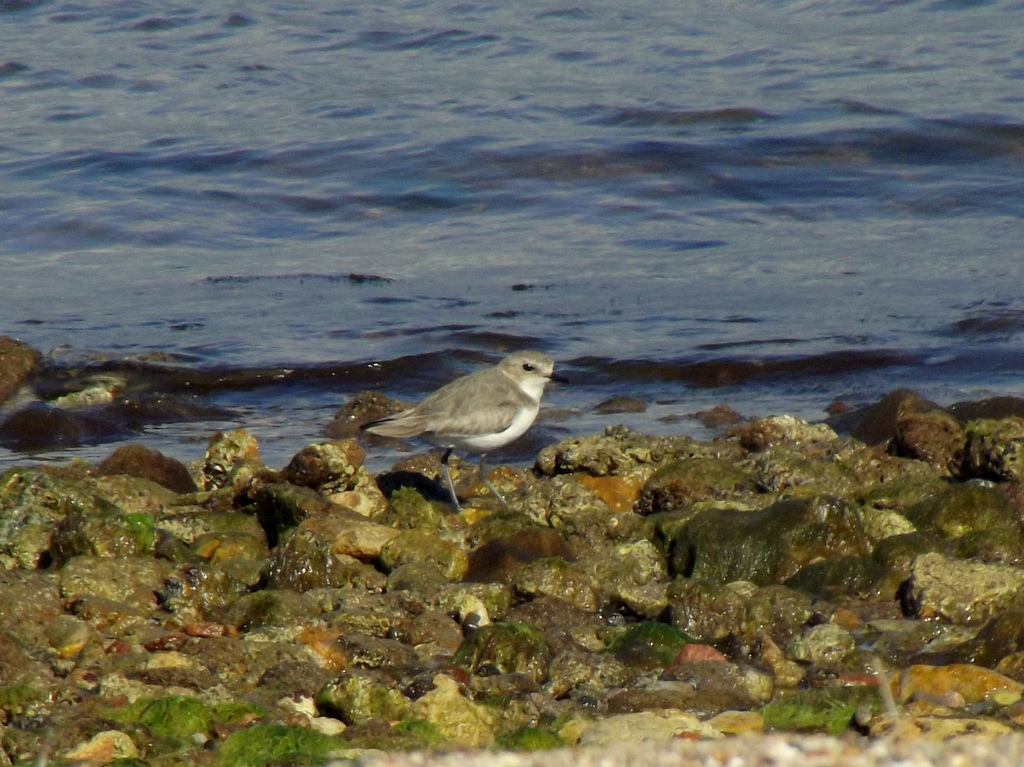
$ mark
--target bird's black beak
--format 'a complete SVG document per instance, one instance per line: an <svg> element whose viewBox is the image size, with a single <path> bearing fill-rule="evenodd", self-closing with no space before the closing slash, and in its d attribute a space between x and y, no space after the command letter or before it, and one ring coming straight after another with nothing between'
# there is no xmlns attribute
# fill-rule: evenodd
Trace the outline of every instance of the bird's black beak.
<svg viewBox="0 0 1024 767"><path fill-rule="evenodd" d="M550 380L554 382L561 383L566 383L564 384L570 383L569 379L563 376L553 372L550 376Z"/></svg>

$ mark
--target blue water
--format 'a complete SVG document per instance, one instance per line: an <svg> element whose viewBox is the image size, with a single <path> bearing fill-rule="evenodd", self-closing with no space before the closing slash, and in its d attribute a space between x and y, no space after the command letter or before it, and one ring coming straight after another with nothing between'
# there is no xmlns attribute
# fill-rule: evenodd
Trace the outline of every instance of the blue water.
<svg viewBox="0 0 1024 767"><path fill-rule="evenodd" d="M0 285L0 330L38 347L58 367L159 355L170 364L201 369L300 371L279 386L228 387L207 396L232 414L223 421L155 424L134 438L185 460L197 458L212 429L243 425L257 433L272 466L318 435L338 404L369 385L411 398L514 347L542 347L576 381L549 394L549 404L577 411L549 429L552 438L621 422L649 431L687 431L694 424L659 420L725 402L745 414L789 412L815 419L834 398L862 404L897 386L912 386L943 403L1022 390L1024 311L1024 2L741 1L518 3L405 2L347 7L321 0L202 7L141 2L68 3L0 2ZM428 355L388 377L300 375L410 357ZM596 417L593 404L623 392L649 401L647 413ZM35 458L103 457L113 443L52 452ZM0 465L26 458L0 449Z"/></svg>

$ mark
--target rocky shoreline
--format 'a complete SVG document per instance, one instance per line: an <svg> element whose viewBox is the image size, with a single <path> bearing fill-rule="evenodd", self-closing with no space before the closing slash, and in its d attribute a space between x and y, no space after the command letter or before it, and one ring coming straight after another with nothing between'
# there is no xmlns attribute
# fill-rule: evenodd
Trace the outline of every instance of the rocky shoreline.
<svg viewBox="0 0 1024 767"><path fill-rule="evenodd" d="M471 761L466 749L513 764L658 763L650 753L671 764L726 764L726 754L750 754L749 764L782 764L780 753L802 763L883 763L882 751L930 765L929 755L984 748L996 766L1020 751L1024 718L1024 402L1006 399L942 408L899 390L873 406L814 425L788 416L734 421L709 440L639 434L619 427L547 446L530 469L499 467L490 476L510 508L493 500L469 464L452 462L466 509L455 515L436 481L437 455L417 454L386 473L370 475L355 428L395 404L369 392L339 412L329 440L304 447L283 469L263 466L257 441L243 429L213 436L203 459L187 466L136 443L116 449L102 463L12 467L0 477L0 763L269 765L318 764L341 758L392 765ZM0 392L16 392L33 367L0 343Z"/></svg>

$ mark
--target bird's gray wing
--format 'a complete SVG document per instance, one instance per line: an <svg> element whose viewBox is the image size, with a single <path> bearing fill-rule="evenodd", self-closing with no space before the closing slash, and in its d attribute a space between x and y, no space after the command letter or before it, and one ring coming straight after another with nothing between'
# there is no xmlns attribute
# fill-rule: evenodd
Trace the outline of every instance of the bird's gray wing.
<svg viewBox="0 0 1024 767"><path fill-rule="evenodd" d="M499 432L507 428L521 407L532 405L502 372L492 368L479 371L468 376L456 380L432 394L414 409L426 418L424 431L441 436L469 436Z"/></svg>

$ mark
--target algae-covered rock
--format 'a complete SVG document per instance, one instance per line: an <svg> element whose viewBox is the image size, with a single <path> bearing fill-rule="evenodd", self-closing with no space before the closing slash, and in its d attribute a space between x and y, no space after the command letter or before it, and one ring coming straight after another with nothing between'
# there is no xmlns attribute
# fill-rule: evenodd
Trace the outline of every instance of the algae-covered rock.
<svg viewBox="0 0 1024 767"><path fill-rule="evenodd" d="M156 536L152 517L145 514L126 514L116 511L96 514L69 514L58 523L55 529L50 550L54 561L60 564L76 556L91 556L109 558L140 556L152 553Z"/></svg>
<svg viewBox="0 0 1024 767"><path fill-rule="evenodd" d="M513 598L511 586L504 584L466 583L462 584L447 584L436 593L431 601L439 609L454 616L460 624L466 625L483 626L502 619L508 614Z"/></svg>
<svg viewBox="0 0 1024 767"><path fill-rule="evenodd" d="M929 463L947 475L954 475L958 473L962 459L965 436L963 427L953 414L916 395L907 397L898 405L892 450L897 454Z"/></svg>
<svg viewBox="0 0 1024 767"><path fill-rule="evenodd" d="M648 436L633 432L620 426L606 428L604 434L571 438L544 449L537 456L536 469L546 476L582 472L595 476L638 474L642 477L650 475L656 469L656 465L668 460L695 455L698 451L698 443L687 437L670 437Z"/></svg>
<svg viewBox="0 0 1024 767"><path fill-rule="evenodd" d="M644 621L632 627L608 645L608 649L616 658L627 666L642 671L651 671L657 669L663 669L675 661L681 649L693 640L683 632L671 626L656 621Z"/></svg>
<svg viewBox="0 0 1024 767"><path fill-rule="evenodd" d="M263 571L263 581L268 589L289 589L300 592L320 587L337 588L351 583L351 574L345 560L334 555L328 544L317 536L305 529L291 529L284 534L279 544L267 561ZM358 562L351 562L358 569L362 567Z"/></svg>
<svg viewBox="0 0 1024 767"><path fill-rule="evenodd" d="M918 556L914 563L908 591L911 604L920 617L940 617L953 623L981 623L1005 610L1024 606L1024 569L1006 565L955 560L938 553L929 553Z"/></svg>
<svg viewBox="0 0 1024 767"><path fill-rule="evenodd" d="M591 611L597 608L598 584L594 579L571 563L559 558L551 557L536 560L523 567L514 580L513 585L515 590L520 596L532 599L541 596L556 596L582 609Z"/></svg>
<svg viewBox="0 0 1024 767"><path fill-rule="evenodd" d="M301 449L291 460L282 472L285 479L293 484L316 488L335 483L351 481L365 459L365 452L355 439L345 439L327 443L311 444Z"/></svg>
<svg viewBox="0 0 1024 767"><path fill-rule="evenodd" d="M559 734L549 729L534 727L523 727L510 734L497 738L496 745L500 748L513 751L539 751L565 747L567 743Z"/></svg>
<svg viewBox="0 0 1024 767"><path fill-rule="evenodd" d="M241 596L249 590L247 584L233 577L221 568L207 563L192 564L186 562L167 573L160 591L161 603L165 609L183 619L208 620L220 614L222 608L232 604Z"/></svg>
<svg viewBox="0 0 1024 767"><path fill-rule="evenodd" d="M633 601L638 604L644 599L644 588L663 586L669 581L667 564L663 553L651 540L644 539L600 547L594 546L577 560L578 568L590 576L595 584L597 597L600 603L618 604ZM658 601L662 601L659 597L654 596Z"/></svg>
<svg viewBox="0 0 1024 767"><path fill-rule="evenodd" d="M785 586L805 592L819 598L835 598L843 595L864 597L873 594L886 576L888 571L874 559L854 556L840 556L831 559L823 560L806 565L785 581Z"/></svg>
<svg viewBox="0 0 1024 767"><path fill-rule="evenodd" d="M670 584L667 593L670 608L672 625L699 641L710 642L722 639L735 631L743 622L745 610L745 599L729 587L700 579L678 578Z"/></svg>
<svg viewBox="0 0 1024 767"><path fill-rule="evenodd" d="M472 673L480 673L485 667L503 673L523 673L538 682L543 682L547 675L547 668L550 661L550 653L544 638L536 628L518 623L495 623L480 628L468 635L451 659L452 664L463 668Z"/></svg>
<svg viewBox="0 0 1024 767"><path fill-rule="evenodd" d="M497 715L493 709L473 702L463 695L458 683L448 675L438 673L433 680L433 688L414 702L410 709L410 716L431 724L450 744L467 747L479 747L492 742L496 734Z"/></svg>
<svg viewBox="0 0 1024 767"><path fill-rule="evenodd" d="M973 531L1018 524L1017 516L1010 507L1003 495L990 485L977 482L969 482L952 486L941 495L924 501L908 509L903 514L919 528L931 528L948 538L956 538Z"/></svg>
<svg viewBox="0 0 1024 767"><path fill-rule="evenodd" d="M371 563L377 560L385 544L399 535L400 531L386 525L374 523L367 520L358 520L347 517L323 517L307 520L300 525L302 529L311 531L327 542L331 552L336 555L352 557L362 562Z"/></svg>
<svg viewBox="0 0 1024 767"><path fill-rule="evenodd" d="M245 595L234 601L224 615L224 623L244 631L249 631L263 627L292 627L309 621L318 614L315 604L304 595L285 589L259 591Z"/></svg>
<svg viewBox="0 0 1024 767"><path fill-rule="evenodd" d="M763 641L765 637L770 637L781 644L787 644L795 637L800 635L814 614L811 601L807 594L789 587L777 585L772 585L755 589L745 597L744 610L742 625L744 636L758 637Z"/></svg>
<svg viewBox="0 0 1024 767"><path fill-rule="evenodd" d="M108 501L96 495L88 480L59 474L39 468L14 468L0 475L0 535L0 566L5 568L18 567L32 569L46 563L43 556L50 547L54 526L69 514L89 515L107 513L116 514L120 510Z"/></svg>
<svg viewBox="0 0 1024 767"><path fill-rule="evenodd" d="M24 342L5 335L0 337L0 404L8 399L28 378L40 361L40 356L39 352Z"/></svg>
<svg viewBox="0 0 1024 767"><path fill-rule="evenodd" d="M613 655L605 652L589 652L573 645L563 650L553 657L548 669L548 680L545 684L545 690L556 699L571 697L578 700L588 698L596 700L608 689L623 687L634 681L635 673L628 666Z"/></svg>
<svg viewBox="0 0 1024 767"><path fill-rule="evenodd" d="M364 517L376 517L383 513L387 505L385 497L363 466L365 451L355 439L350 438L309 445L300 450L281 473L286 482L318 490L327 500L340 506L351 509Z"/></svg>
<svg viewBox="0 0 1024 767"><path fill-rule="evenodd" d="M147 728L157 738L176 738L182 740L190 740L197 735L205 737L211 734L215 718L209 707L196 697L175 695L157 699L147 705L140 714L138 722Z"/></svg>
<svg viewBox="0 0 1024 767"><path fill-rule="evenodd" d="M342 737L325 735L315 730L300 726L272 723L253 725L230 733L217 748L214 758L214 767L250 767L254 765L296 763L305 763L309 760L321 760L333 752L345 748L349 743Z"/></svg>
<svg viewBox="0 0 1024 767"><path fill-rule="evenodd" d="M211 439L197 473L205 490L214 490L222 488L231 488L237 491L242 490L262 468L257 439L244 430L239 429L224 433L217 433Z"/></svg>
<svg viewBox="0 0 1024 767"><path fill-rule="evenodd" d="M793 660L808 663L819 669L832 670L840 668L842 662L857 646L849 631L833 623L825 623L809 627L802 637L790 644L789 657Z"/></svg>
<svg viewBox="0 0 1024 767"><path fill-rule="evenodd" d="M704 501L730 498L754 491L754 479L732 461L718 458L695 457L671 462L657 470L647 481L640 494L635 507L637 513L645 515L666 511Z"/></svg>
<svg viewBox="0 0 1024 767"><path fill-rule="evenodd" d="M69 599L87 595L93 595L126 603L142 610L153 610L157 605L158 597L170 568L170 564L143 557L112 558L95 556L74 556L61 567L60 580L61 593Z"/></svg>
<svg viewBox="0 0 1024 767"><path fill-rule="evenodd" d="M956 648L954 655L959 662L994 668L1005 658L1024 652L1024 607L1009 608L992 617L973 638ZM1018 681L1024 681L1015 676Z"/></svg>
<svg viewBox="0 0 1024 767"><path fill-rule="evenodd" d="M343 634L335 640L334 647L339 664L343 668L384 669L400 675L411 673L419 667L420 659L414 649L394 639L370 636L352 632Z"/></svg>
<svg viewBox="0 0 1024 767"><path fill-rule="evenodd" d="M95 638L96 633L89 624L70 615L60 615L46 625L44 631L49 644L61 658L72 658L78 655L88 643Z"/></svg>
<svg viewBox="0 0 1024 767"><path fill-rule="evenodd" d="M836 736L848 731L859 711L869 714L882 710L875 686L861 686L839 687L832 686L825 688L800 688L781 691L772 702L762 708L760 712L764 717L766 724L773 729L808 733L821 732Z"/></svg>
<svg viewBox="0 0 1024 767"><path fill-rule="evenodd" d="M448 580L456 581L464 577L468 568L468 557L466 553L453 544L441 539L432 533L419 530L406 530L383 545L379 557L381 566L387 573L405 564L420 563L430 563Z"/></svg>
<svg viewBox="0 0 1024 767"><path fill-rule="evenodd" d="M954 552L954 544L938 534L930 531L917 531L908 533L890 536L879 542L875 548L872 555L875 560L886 569L900 574L905 578L909 578L915 559L923 553L936 552L951 557Z"/></svg>
<svg viewBox="0 0 1024 767"><path fill-rule="evenodd" d="M332 503L313 489L287 483L273 482L257 482L249 488L248 496L251 501L251 506L267 536L268 544L272 547L276 546L284 533L304 521L311 518L342 516L351 515L351 512Z"/></svg>
<svg viewBox="0 0 1024 767"><path fill-rule="evenodd" d="M866 556L871 552L871 543L861 526L855 508L830 496L781 501L759 512L738 512L731 509L709 508L699 513L683 526L674 540L670 541L670 565L672 572L686 576L722 582L749 580L762 585L781 582L795 574L801 567L818 559L845 555Z"/></svg>
<svg viewBox="0 0 1024 767"><path fill-rule="evenodd" d="M752 420L731 430L731 434L747 451L760 452L774 446L787 443L794 445L809 446L834 442L837 438L836 432L827 424L821 423L813 424L790 415L780 415Z"/></svg>
<svg viewBox="0 0 1024 767"><path fill-rule="evenodd" d="M969 423L966 428L966 440L962 470L963 476L1021 483L1024 479L1024 418L1015 417L999 420L982 419Z"/></svg>
<svg viewBox="0 0 1024 767"><path fill-rule="evenodd" d="M343 672L329 682L316 695L316 706L322 714L335 717L351 726L375 717L395 722L403 718L409 710L412 701L394 686L394 681L363 670Z"/></svg>
<svg viewBox="0 0 1024 767"><path fill-rule="evenodd" d="M957 557L965 559L976 559L981 561L1020 566L1024 565L1024 529L1017 525L1002 527L996 527L969 532L953 541L953 551Z"/></svg>

